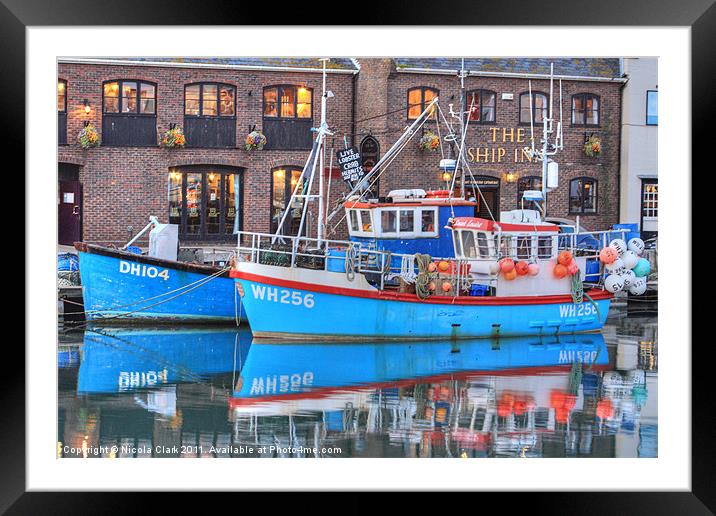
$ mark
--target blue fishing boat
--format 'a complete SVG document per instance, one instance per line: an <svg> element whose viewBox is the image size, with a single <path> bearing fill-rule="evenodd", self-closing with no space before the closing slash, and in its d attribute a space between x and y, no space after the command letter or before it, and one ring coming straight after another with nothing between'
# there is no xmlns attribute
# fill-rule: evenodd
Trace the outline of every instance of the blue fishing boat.
<svg viewBox="0 0 716 516"><path fill-rule="evenodd" d="M275 235L239 231L236 265L231 272L255 338L348 340L361 339L377 340L458 339L566 334L598 331L605 324L613 294L632 281L640 284L631 293L645 290L646 280L625 272L624 262L615 256L625 254L628 244L621 240L603 256L597 248L583 248L584 232L560 233L560 226L545 221L547 190L556 186L557 164L552 158L563 146L561 122L544 115L542 149L524 149L536 161L542 161L542 191L525 191L520 209L503 212L488 219L474 216L475 201L466 198L467 173L472 175L465 154L464 140L469 122L466 111L448 111L458 129L449 124L435 97L366 176L353 185L340 207L328 216L324 206L322 162L326 136L330 134L325 117L327 95L322 95L321 120L311 153L297 182L306 186L293 192L290 207L297 198L304 201L297 237L282 234L283 222ZM427 192L417 189L392 191L388 198L366 199L374 182L434 113L437 121L446 121L444 142L457 158L440 160L440 168L446 171L448 190ZM350 241L327 240L326 224L341 210L349 227ZM313 220L308 205L318 201L316 238L309 236L307 220ZM598 243L614 233L608 230L588 233ZM317 175L319 186L318 195L311 192ZM605 267L612 273L606 279L602 272ZM629 262L636 263L636 253Z"/></svg>
<svg viewBox="0 0 716 516"><path fill-rule="evenodd" d="M234 389L231 406L235 408L254 408L262 404L322 399L334 397L340 401L343 394L350 392L389 388L448 380L473 380L483 376L532 376L540 374L569 374L575 363L594 372L604 370L608 364L608 353L602 333L576 335L482 340L418 342L403 344L371 342L351 344L321 343L279 343L256 341L251 346Z"/></svg>
<svg viewBox="0 0 716 516"><path fill-rule="evenodd" d="M76 243L75 247L79 253L81 282L87 321L99 320L119 322L126 321L174 322L191 323L237 323L241 318L240 307L234 304L234 286L227 267L182 262L160 258L84 243Z"/></svg>
<svg viewBox="0 0 716 516"><path fill-rule="evenodd" d="M77 390L80 394L126 392L157 388L176 383L201 381L207 377L227 373L231 374L245 362L251 342L251 332L246 328L239 329L222 327L187 327L176 329L166 327L142 328L94 327L85 332L79 363Z"/></svg>

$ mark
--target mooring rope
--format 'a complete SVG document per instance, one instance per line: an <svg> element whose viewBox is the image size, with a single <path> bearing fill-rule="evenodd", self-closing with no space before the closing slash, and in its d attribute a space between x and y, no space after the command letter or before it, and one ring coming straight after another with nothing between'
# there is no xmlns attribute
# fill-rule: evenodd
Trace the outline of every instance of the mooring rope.
<svg viewBox="0 0 716 516"><path fill-rule="evenodd" d="M430 294L429 284L432 278L428 268L430 263L432 262L430 255L424 254L416 253L415 258L418 268L418 275L415 280L416 295L423 300L428 298Z"/></svg>

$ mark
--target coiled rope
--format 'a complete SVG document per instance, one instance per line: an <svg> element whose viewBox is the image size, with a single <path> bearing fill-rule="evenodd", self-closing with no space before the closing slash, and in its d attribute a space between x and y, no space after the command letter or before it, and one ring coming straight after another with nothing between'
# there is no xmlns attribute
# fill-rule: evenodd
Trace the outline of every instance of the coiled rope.
<svg viewBox="0 0 716 516"><path fill-rule="evenodd" d="M346 248L345 257L345 266L346 278L351 282L355 279L355 269L356 251L353 245Z"/></svg>
<svg viewBox="0 0 716 516"><path fill-rule="evenodd" d="M429 271L429 266L432 261L430 255L417 253L415 255L415 261L419 271L415 281L416 295L422 300L427 299L430 295L429 283L432 279L431 274Z"/></svg>

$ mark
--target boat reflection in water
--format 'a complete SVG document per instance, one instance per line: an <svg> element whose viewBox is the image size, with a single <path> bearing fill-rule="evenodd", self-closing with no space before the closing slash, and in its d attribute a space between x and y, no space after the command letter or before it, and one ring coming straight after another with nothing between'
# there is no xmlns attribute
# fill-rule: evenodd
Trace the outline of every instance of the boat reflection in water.
<svg viewBox="0 0 716 516"><path fill-rule="evenodd" d="M332 344L251 342L249 328L97 329L85 333L77 360L67 360L67 348L58 351L60 374L58 455L65 457L411 457L652 456L656 454L656 417L642 424L642 407L649 404L655 417L655 377L646 390L647 377L641 365L628 364L613 341L606 342L601 333L558 336L448 342Z"/></svg>

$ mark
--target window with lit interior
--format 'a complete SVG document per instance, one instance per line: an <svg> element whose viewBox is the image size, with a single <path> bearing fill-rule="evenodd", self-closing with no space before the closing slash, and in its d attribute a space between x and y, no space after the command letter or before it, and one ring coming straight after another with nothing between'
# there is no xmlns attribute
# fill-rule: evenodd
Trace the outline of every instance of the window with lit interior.
<svg viewBox="0 0 716 516"><path fill-rule="evenodd" d="M496 108L496 96L495 92L481 89L473 91L467 93L466 102L466 109L468 112L468 116L471 123L478 123L482 124L495 122L496 118L495 110Z"/></svg>
<svg viewBox="0 0 716 516"><path fill-rule="evenodd" d="M407 119L412 120L417 119L434 98L438 97L438 89L423 86L409 89L407 93ZM436 119L436 110L434 105L428 116L429 119Z"/></svg>
<svg viewBox="0 0 716 516"><path fill-rule="evenodd" d="M597 127L600 123L600 98L596 95L588 93L580 93L572 96L572 118L571 120L572 126Z"/></svg>
<svg viewBox="0 0 716 516"><path fill-rule="evenodd" d="M144 81L124 79L104 82L102 86L102 146L157 146L156 122L157 104L157 88L155 84Z"/></svg>

